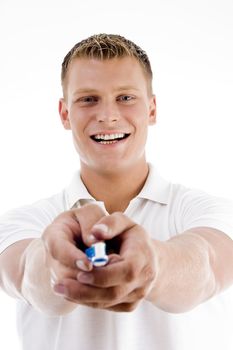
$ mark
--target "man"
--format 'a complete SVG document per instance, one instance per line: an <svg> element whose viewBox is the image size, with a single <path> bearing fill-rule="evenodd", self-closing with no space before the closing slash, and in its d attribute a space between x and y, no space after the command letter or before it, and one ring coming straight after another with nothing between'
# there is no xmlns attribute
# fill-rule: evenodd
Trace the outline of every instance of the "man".
<svg viewBox="0 0 233 350"><path fill-rule="evenodd" d="M232 288L221 294L233 281L233 207L229 201L215 198L203 192L172 184L161 178L153 166L147 163L145 153L148 127L156 122L156 100L152 90L152 72L146 53L129 40L117 35L100 34L88 38L75 45L65 58L62 67L63 98L59 102L59 112L64 128L72 131L74 143L80 159L80 172L76 173L70 185L62 192L52 197L10 212L2 216L0 230L0 279L2 288L11 296L18 298L18 327L24 350L58 350L95 349L140 350L145 348L165 350L220 349L232 349L233 343L231 327L232 317ZM109 252L109 262L105 267L95 268L87 258L84 249L99 241L106 241Z"/></svg>

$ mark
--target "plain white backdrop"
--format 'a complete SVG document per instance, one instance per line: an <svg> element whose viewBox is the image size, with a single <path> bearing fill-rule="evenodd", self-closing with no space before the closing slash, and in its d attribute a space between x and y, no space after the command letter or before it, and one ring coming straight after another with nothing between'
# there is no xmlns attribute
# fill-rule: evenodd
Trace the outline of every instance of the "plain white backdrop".
<svg viewBox="0 0 233 350"><path fill-rule="evenodd" d="M233 199L233 191L232 180L233 176L232 157L233 143L232 132L233 122L233 0L179 0L129 1L119 0L115 2L108 1L74 0L58 1L1 0L0 7L0 154L0 214L13 207L29 203L60 191L69 181L73 173L79 166L78 158L74 150L70 132L63 130L58 115L57 102L61 95L60 80L60 67L64 56L75 43L92 34L101 32L121 34L134 41L148 52L154 73L154 90L157 96L158 114L157 125L150 129L147 151L148 160L154 163L162 175L175 182L179 182L189 186L203 189L210 193ZM19 349L16 332L14 301L0 292L0 349L5 350Z"/></svg>

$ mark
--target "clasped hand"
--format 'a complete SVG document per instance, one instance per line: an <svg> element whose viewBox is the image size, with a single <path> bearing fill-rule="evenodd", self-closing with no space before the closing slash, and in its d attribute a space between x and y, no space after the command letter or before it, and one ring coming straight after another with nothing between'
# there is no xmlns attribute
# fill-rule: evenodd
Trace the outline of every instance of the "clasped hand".
<svg viewBox="0 0 233 350"><path fill-rule="evenodd" d="M154 284L156 277L156 260L152 240L143 228L135 223L120 211L107 216L99 206L93 204L89 204L79 209L74 209L60 214L47 228L42 237L47 253L46 262L51 274L51 281L54 292L64 296L64 298L75 303L92 307L116 311L131 311L135 309L140 301L148 295ZM109 256L109 261L107 265L99 268L93 267L84 252L83 248L101 240L105 241L113 250Z"/></svg>

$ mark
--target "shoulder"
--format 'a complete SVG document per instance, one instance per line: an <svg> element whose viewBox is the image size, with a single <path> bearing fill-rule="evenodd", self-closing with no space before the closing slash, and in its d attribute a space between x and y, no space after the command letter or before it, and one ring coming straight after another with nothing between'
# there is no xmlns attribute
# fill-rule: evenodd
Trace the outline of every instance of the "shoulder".
<svg viewBox="0 0 233 350"><path fill-rule="evenodd" d="M20 240L30 238L37 238L41 236L45 228L62 212L66 210L66 204L64 191L49 198L40 200L34 203L10 210L4 214L0 216L0 253L10 245Z"/></svg>
<svg viewBox="0 0 233 350"><path fill-rule="evenodd" d="M200 226L213 227L231 235L233 238L233 201L227 198L218 197L196 188L189 188L179 184L172 184L170 195L170 208L174 215L175 220L180 232L184 231L191 228Z"/></svg>
<svg viewBox="0 0 233 350"><path fill-rule="evenodd" d="M66 201L65 191L62 192L45 199L40 200L34 203L10 210L1 216L0 217L0 253L4 250L9 246L14 243L21 240L31 238L39 238L42 234L45 229L61 212L65 211L67 206Z"/></svg>
<svg viewBox="0 0 233 350"><path fill-rule="evenodd" d="M181 209L189 206L193 208L194 206L196 209L201 208L205 208L212 207L213 210L222 207L228 208L232 208L233 202L231 199L216 196L205 191L201 189L194 188L190 188L181 184L177 184L173 183L170 188L170 203L175 203L176 206Z"/></svg>
<svg viewBox="0 0 233 350"><path fill-rule="evenodd" d="M0 218L0 224L4 220L12 220L14 221L27 220L29 221L34 219L32 218L37 218L37 222L40 219L47 221L51 220L62 212L66 210L66 205L65 192L63 191L50 197L39 200L31 204L25 205L21 207L12 209L3 214Z"/></svg>

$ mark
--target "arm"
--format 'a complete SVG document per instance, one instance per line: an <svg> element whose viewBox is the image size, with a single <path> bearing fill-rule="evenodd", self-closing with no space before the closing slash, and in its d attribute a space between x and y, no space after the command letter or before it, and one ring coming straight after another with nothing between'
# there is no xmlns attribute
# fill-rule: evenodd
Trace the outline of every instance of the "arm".
<svg viewBox="0 0 233 350"><path fill-rule="evenodd" d="M154 242L154 250L158 252L158 272L152 289L147 298L155 305L164 310L170 312L183 312L191 309L227 288L233 283L233 241L224 233L215 229L206 227L199 227L187 231L175 237L164 243L160 242Z"/></svg>
<svg viewBox="0 0 233 350"><path fill-rule="evenodd" d="M36 309L50 315L61 315L69 312L77 307L79 300L71 301L63 297L59 280L66 279L76 279L78 271L85 270L91 270L92 266L82 251L77 248L77 242L82 242L81 229L85 232L89 229L89 225L93 225L93 221L97 220L104 215L101 209L95 207L95 216L89 216L88 222L83 223L83 210L74 210L63 213L56 218L46 229L40 239L30 239L18 241L7 248L0 255L0 286L11 296L18 298L22 298L32 305Z"/></svg>
<svg viewBox="0 0 233 350"><path fill-rule="evenodd" d="M0 285L5 292L9 295L16 298L24 299L36 309L51 315L55 315L64 314L74 309L77 305L71 303L60 296L55 294L51 285L50 269L45 265L46 253L44 245L41 239L30 239L18 241L7 248L0 256Z"/></svg>
<svg viewBox="0 0 233 350"><path fill-rule="evenodd" d="M107 293L100 294L99 301L95 306L117 311L132 311L142 299L146 299L165 311L177 313L188 311L203 302L225 289L233 283L233 241L224 233L215 229L206 227L193 228L165 242L152 240L141 226L137 225L121 213L115 213L100 220L99 223L106 225L105 230L100 226L92 229L92 233L99 239L107 240L117 236L121 242L121 248L119 253L121 257L120 261L104 268L86 273L78 273L78 280L83 284L98 288ZM75 299L76 291L73 285L70 291L68 287L69 296Z"/></svg>
<svg viewBox="0 0 233 350"><path fill-rule="evenodd" d="M165 242L152 240L143 228L133 222L122 213L115 213L111 215L105 216L96 205L89 205L80 209L61 214L45 231L41 239L30 241L17 243L8 248L0 257L1 269L1 282L6 290L15 296L21 295L36 308L44 312L54 314L63 314L72 310L79 304L116 311L132 311L142 299L146 299L158 307L168 312L184 312L189 310L208 299L233 283L233 241L224 233L214 229L205 227L189 230ZM93 238L100 240L117 239L117 243L120 247L118 256L113 257L106 267L94 269L86 265L86 269L77 269L76 260L85 262L85 257L83 252L76 248L74 241L75 236L82 239L86 245L93 243ZM54 281L51 287L51 276ZM59 291L59 296L54 292Z"/></svg>
<svg viewBox="0 0 233 350"><path fill-rule="evenodd" d="M33 239L26 239L17 242L11 245L0 254L0 267L1 265L0 274L0 287L10 296L17 298L22 298L22 295L20 291L21 287L21 282L23 274L24 268L24 264L23 253L32 240Z"/></svg>

